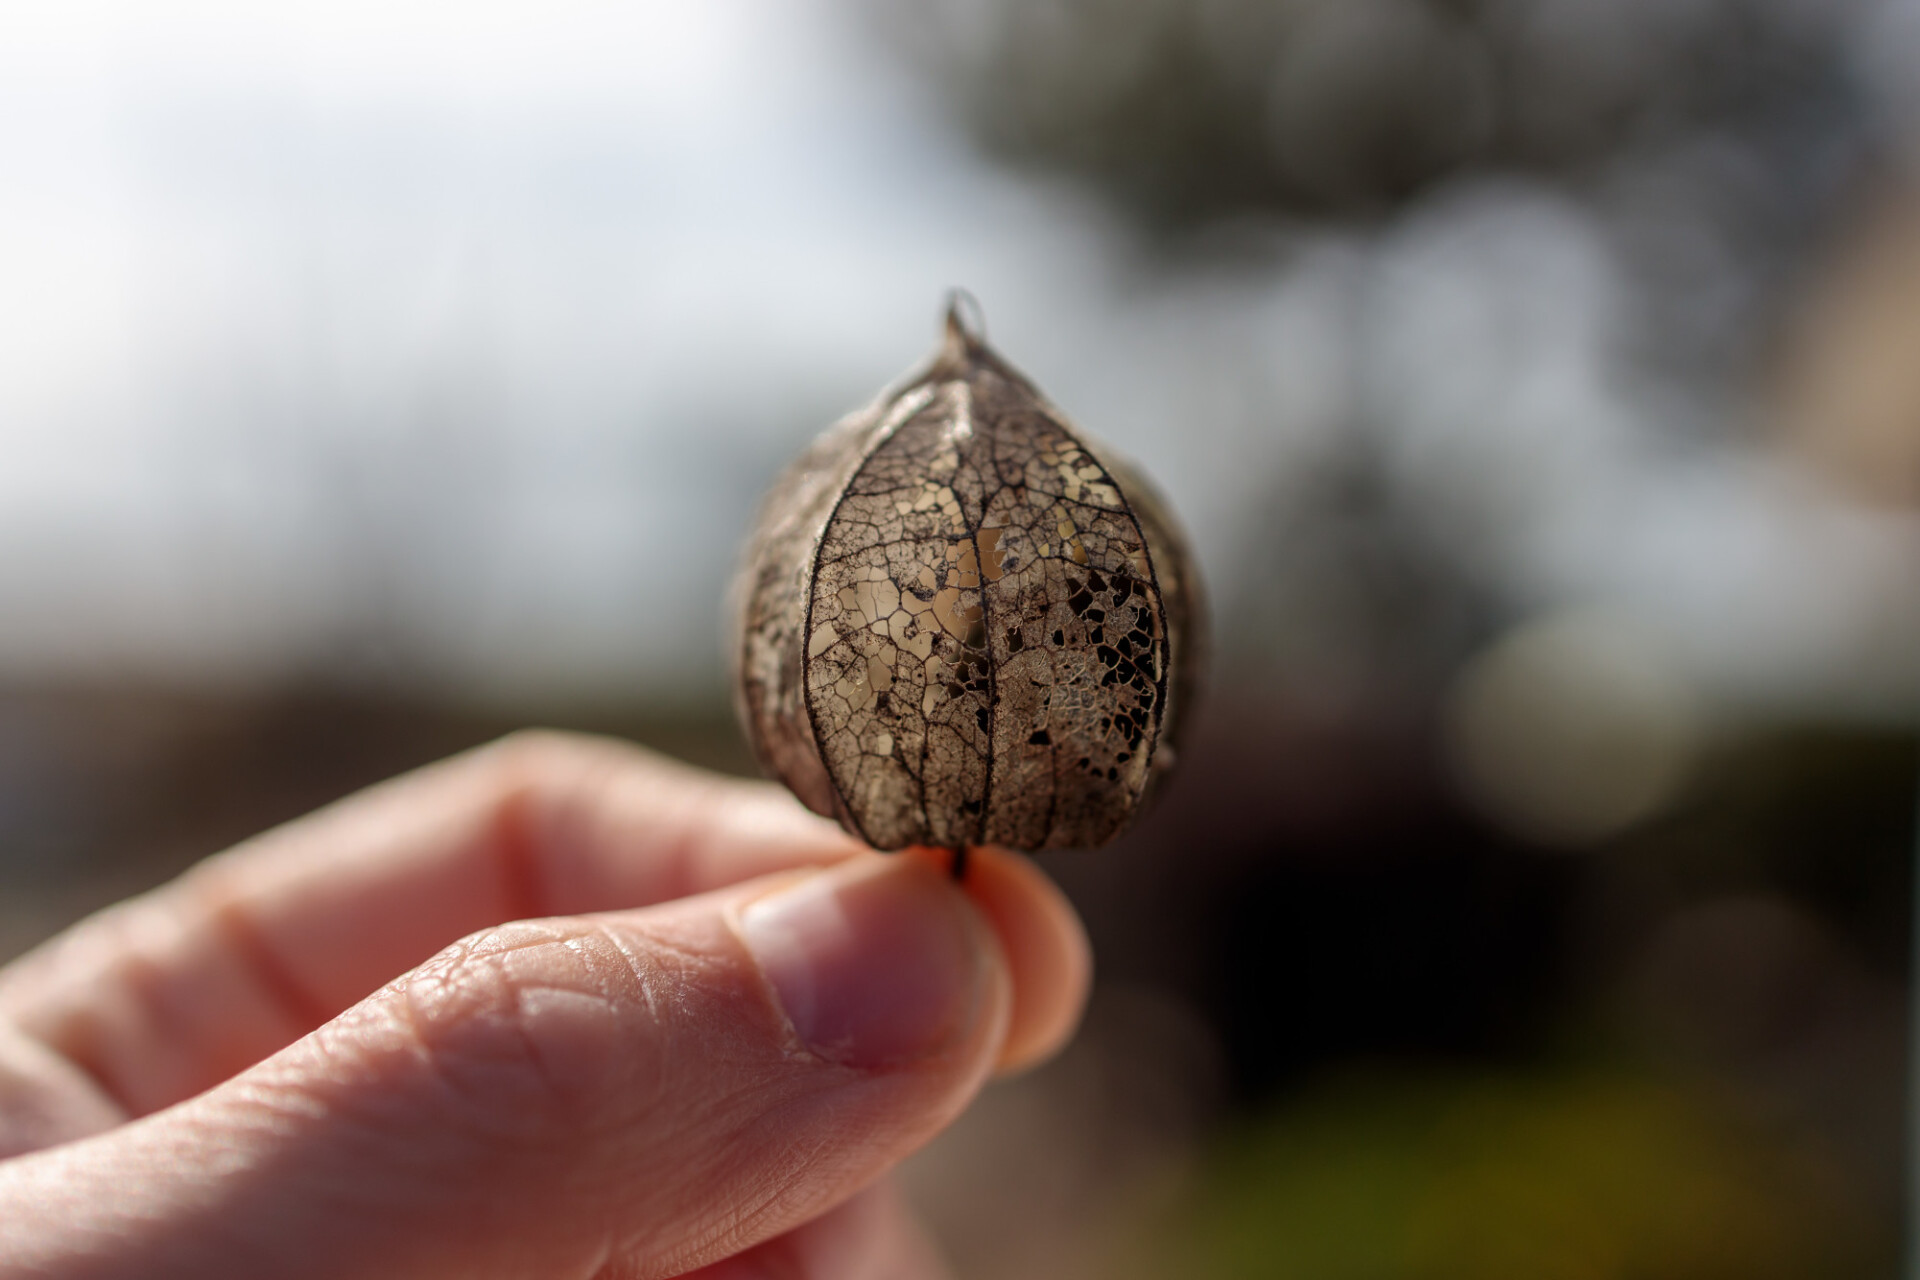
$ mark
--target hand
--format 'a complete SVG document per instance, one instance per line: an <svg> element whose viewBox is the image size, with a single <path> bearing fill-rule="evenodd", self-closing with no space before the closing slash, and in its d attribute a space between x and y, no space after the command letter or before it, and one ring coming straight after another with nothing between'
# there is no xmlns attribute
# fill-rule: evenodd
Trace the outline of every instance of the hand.
<svg viewBox="0 0 1920 1280"><path fill-rule="evenodd" d="M527 734L394 781L207 861L176 882L89 919L0 973L0 1275L71 1277L660 1277L913 1280L941 1272L881 1177L954 1117L989 1075L1046 1057L1072 1032L1088 985L1089 953L1071 909L1029 861L980 850L962 889L947 879L943 854L872 855L771 787L722 780L610 742Z"/></svg>

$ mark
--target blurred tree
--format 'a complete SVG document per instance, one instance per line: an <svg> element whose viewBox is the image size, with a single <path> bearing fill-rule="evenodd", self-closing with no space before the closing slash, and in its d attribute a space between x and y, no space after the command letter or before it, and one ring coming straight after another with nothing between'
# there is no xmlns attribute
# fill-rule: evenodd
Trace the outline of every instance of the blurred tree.
<svg viewBox="0 0 1920 1280"><path fill-rule="evenodd" d="M1352 216L1385 211L1460 173L1491 169L1569 176L1603 167L1620 153L1709 127L1770 134L1782 145L1805 144L1790 116L1813 122L1847 110L1843 44L1858 0L1813 5L1789 0L1216 0L859 0L895 45L926 70L973 136L990 152L1024 165L1077 174L1153 224L1176 225L1255 209L1299 216Z"/></svg>

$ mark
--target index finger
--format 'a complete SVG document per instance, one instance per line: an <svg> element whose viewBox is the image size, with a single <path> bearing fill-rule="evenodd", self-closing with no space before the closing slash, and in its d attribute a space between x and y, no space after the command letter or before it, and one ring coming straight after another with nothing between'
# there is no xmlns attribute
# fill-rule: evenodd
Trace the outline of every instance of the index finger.
<svg viewBox="0 0 1920 1280"><path fill-rule="evenodd" d="M127 1112L141 1114L200 1092L290 1043L461 936L508 920L645 906L788 868L832 862L858 851L859 845L770 785L725 779L610 740L531 732L515 736L379 786L215 856L168 885L94 916L0 973L0 1015L87 1071Z"/></svg>

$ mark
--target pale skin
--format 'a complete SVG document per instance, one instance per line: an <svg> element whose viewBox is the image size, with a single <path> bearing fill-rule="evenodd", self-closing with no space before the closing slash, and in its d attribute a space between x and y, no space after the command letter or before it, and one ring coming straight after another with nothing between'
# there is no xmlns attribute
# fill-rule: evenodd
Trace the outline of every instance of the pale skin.
<svg viewBox="0 0 1920 1280"><path fill-rule="evenodd" d="M871 854L774 787L720 779L614 742L537 733L515 737L375 788L206 861L178 880L86 920L0 972L0 1277L699 1277L703 1280L930 1280L946 1274L885 1175L947 1124L992 1076L1040 1062L1071 1036L1087 992L1091 963L1083 931L1063 897L1028 860L977 849L962 887L945 876L944 853Z"/></svg>

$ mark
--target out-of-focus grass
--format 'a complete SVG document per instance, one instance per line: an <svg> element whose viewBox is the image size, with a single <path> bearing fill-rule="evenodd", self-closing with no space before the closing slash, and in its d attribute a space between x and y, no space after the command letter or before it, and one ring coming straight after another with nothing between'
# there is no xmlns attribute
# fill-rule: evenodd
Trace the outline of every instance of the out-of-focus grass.
<svg viewBox="0 0 1920 1280"><path fill-rule="evenodd" d="M1585 1072L1503 1077L1376 1075L1311 1089L1284 1108L1232 1133L1213 1153L1184 1215L1147 1252L1150 1274L1204 1280L1771 1280L1815 1276L1828 1280L1891 1274L1892 1242L1879 1237L1886 1217L1867 1212L1815 1148L1726 1099L1686 1085L1627 1072Z"/></svg>

